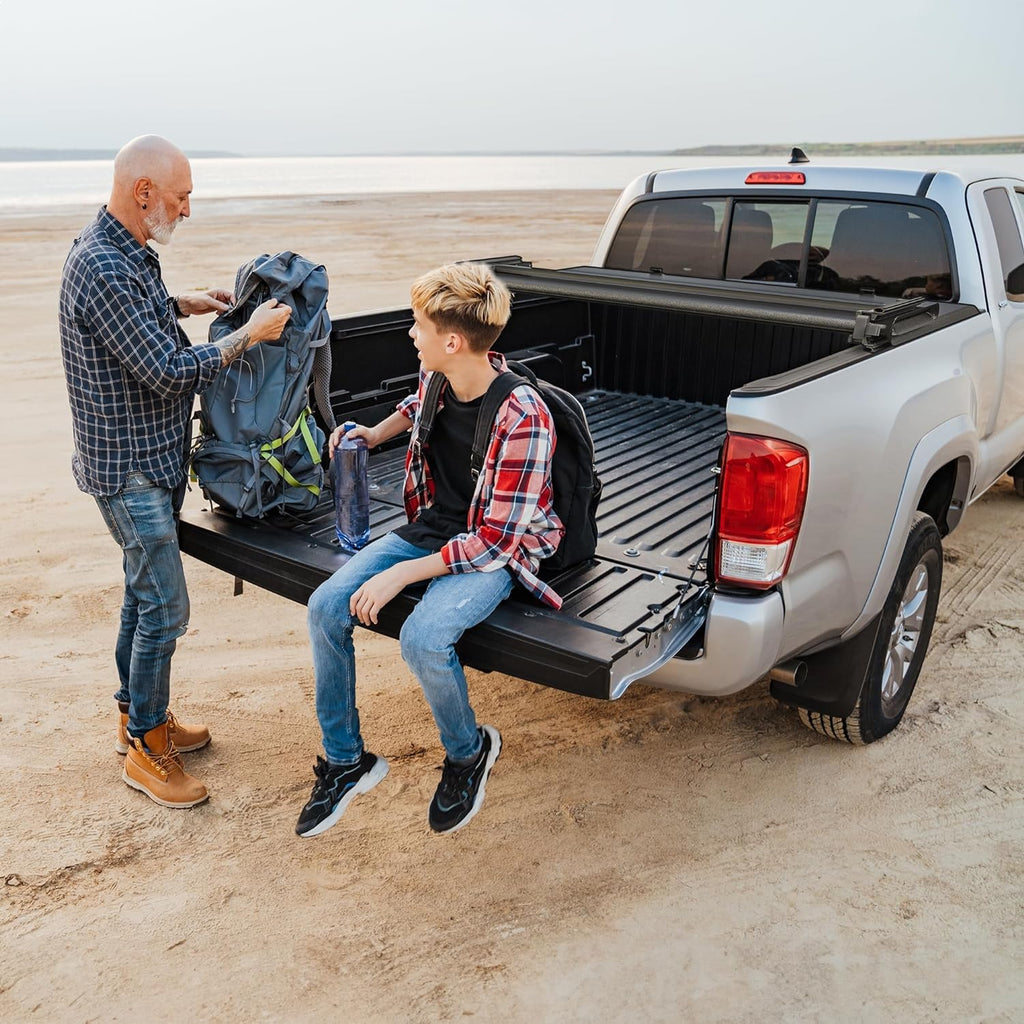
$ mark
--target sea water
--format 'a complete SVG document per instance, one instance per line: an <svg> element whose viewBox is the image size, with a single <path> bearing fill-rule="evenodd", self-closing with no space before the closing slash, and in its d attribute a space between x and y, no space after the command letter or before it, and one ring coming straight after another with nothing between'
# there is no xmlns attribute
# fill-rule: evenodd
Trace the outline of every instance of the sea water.
<svg viewBox="0 0 1024 1024"><path fill-rule="evenodd" d="M197 158L191 161L194 186L193 203L205 200L413 192L555 189L621 189L637 176L659 169L783 164L788 157L699 157L652 153L578 155L505 155ZM0 215L36 214L64 206L100 204L108 199L113 160L71 161L0 162ZM813 159L824 165L944 168L970 173L973 169L997 166L1009 175L1024 176L1024 155L1009 154L894 157L837 157Z"/></svg>

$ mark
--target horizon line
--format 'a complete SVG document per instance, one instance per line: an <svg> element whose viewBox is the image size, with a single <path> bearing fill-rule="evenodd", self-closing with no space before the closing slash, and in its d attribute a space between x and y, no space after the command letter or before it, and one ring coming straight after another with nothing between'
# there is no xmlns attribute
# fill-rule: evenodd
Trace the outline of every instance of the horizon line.
<svg viewBox="0 0 1024 1024"><path fill-rule="evenodd" d="M565 149L473 149L336 152L278 152L246 153L198 148L188 153L190 159L295 159L432 157L589 156L650 156L755 155L766 155L766 150L786 154L796 145L805 150L848 149L876 149L883 153L906 147L967 147L1019 145L1024 153L1024 135L997 135L935 139L909 139L888 141L767 143L714 143L694 147L634 148L597 148L581 147ZM0 162L27 162L53 160L112 160L118 150L101 147L54 147L0 146Z"/></svg>

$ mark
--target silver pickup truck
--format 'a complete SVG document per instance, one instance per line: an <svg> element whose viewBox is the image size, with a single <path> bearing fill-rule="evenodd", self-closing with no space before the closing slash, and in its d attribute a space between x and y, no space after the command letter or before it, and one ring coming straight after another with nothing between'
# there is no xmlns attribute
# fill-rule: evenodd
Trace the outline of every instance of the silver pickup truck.
<svg viewBox="0 0 1024 1024"><path fill-rule="evenodd" d="M801 166L654 172L626 187L607 220L590 266L545 271L514 256L491 261L515 294L513 317L497 348L578 396L587 411L604 486L596 557L550 578L566 603L557 613L518 593L460 641L466 664L601 698L618 698L634 680L704 695L730 694L768 677L773 697L798 708L806 725L839 739L866 744L894 729L904 713L926 653L941 586L942 538L958 524L967 506L1005 472L1024 488L1024 180L995 176L969 181L953 173ZM250 521L215 508L184 512L179 529L183 550L244 579L301 602L342 562L326 499L314 513ZM417 363L407 334L412 312L404 308L334 320L330 401L335 418L377 423L416 385ZM401 491L403 440L371 455L371 536L379 536L403 520ZM420 594L412 587L389 604L377 629L394 637Z"/></svg>

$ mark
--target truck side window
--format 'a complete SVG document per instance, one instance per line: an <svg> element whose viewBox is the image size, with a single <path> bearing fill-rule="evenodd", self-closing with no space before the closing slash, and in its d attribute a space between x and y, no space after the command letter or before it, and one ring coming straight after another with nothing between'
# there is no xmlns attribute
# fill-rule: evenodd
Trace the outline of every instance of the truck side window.
<svg viewBox="0 0 1024 1024"><path fill-rule="evenodd" d="M655 268L666 274L721 279L722 265L720 236L725 206L725 200L692 198L665 198L636 203L624 216L604 264L611 269L650 271Z"/></svg>
<svg viewBox="0 0 1024 1024"><path fill-rule="evenodd" d="M726 278L797 284L809 205L805 202L737 201L734 205L729 234Z"/></svg>
<svg viewBox="0 0 1024 1024"><path fill-rule="evenodd" d="M951 271L946 243L937 216L929 209L908 205L857 200L848 202L822 200L817 206L812 234L811 252L819 256L817 274L808 273L807 287L848 293L895 297L925 295L944 300L952 297Z"/></svg>
<svg viewBox="0 0 1024 1024"><path fill-rule="evenodd" d="M1011 203L1006 190L1002 188L991 188L984 191L985 200L994 228L1003 276L1004 294L1013 301L1024 301L1024 294L1006 292L1006 279L1009 273L1024 263L1024 246ZM1018 203L1023 198L1017 193Z"/></svg>

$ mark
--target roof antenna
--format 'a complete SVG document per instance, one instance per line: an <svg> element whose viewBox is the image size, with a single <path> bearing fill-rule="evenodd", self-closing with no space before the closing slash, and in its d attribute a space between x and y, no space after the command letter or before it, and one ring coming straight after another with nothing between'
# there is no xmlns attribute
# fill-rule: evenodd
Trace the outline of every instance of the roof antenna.
<svg viewBox="0 0 1024 1024"><path fill-rule="evenodd" d="M802 149L798 147L792 147L791 156L789 162L791 164L800 164L810 162L809 159Z"/></svg>

